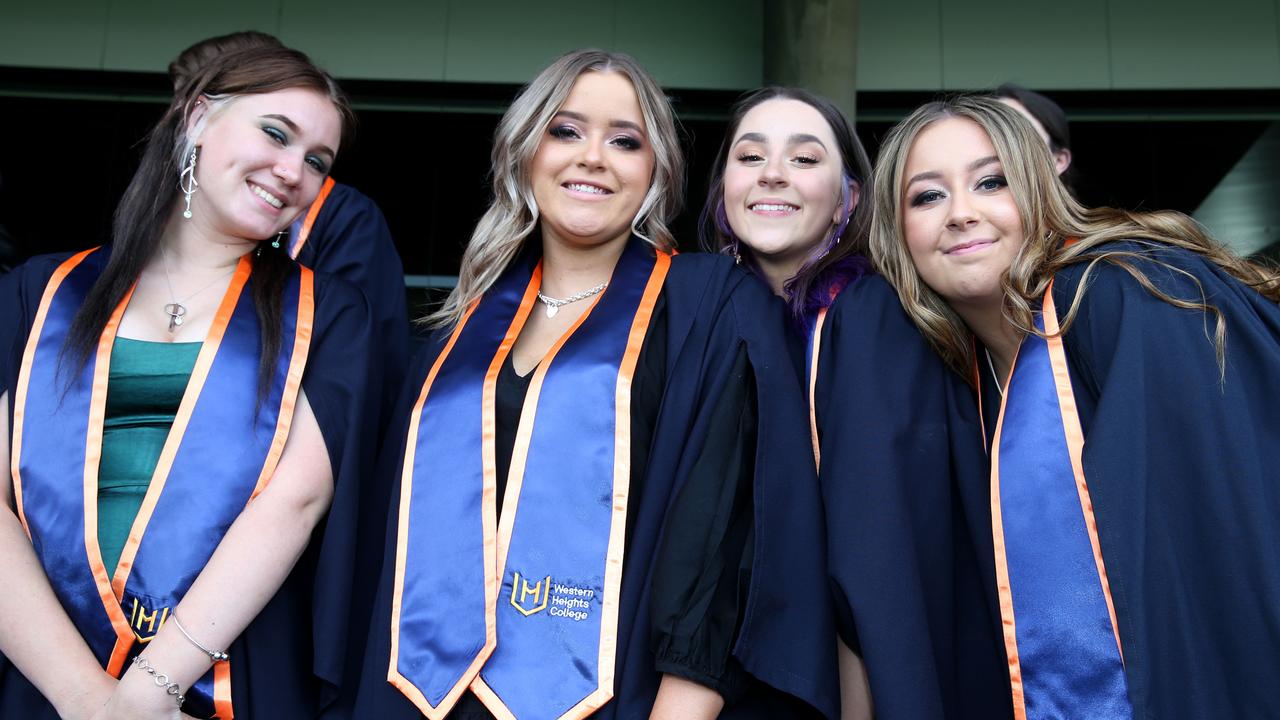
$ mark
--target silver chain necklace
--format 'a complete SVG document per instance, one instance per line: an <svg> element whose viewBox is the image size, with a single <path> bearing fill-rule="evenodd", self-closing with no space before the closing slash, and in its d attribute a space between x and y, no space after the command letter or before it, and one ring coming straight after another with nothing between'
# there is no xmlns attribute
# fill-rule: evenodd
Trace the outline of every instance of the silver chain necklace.
<svg viewBox="0 0 1280 720"><path fill-rule="evenodd" d="M184 303L188 302L193 298L208 289L234 272L236 266L232 266L231 270L219 276L181 300L176 299L167 265L167 255L162 246L162 264L171 302L164 305L164 311L169 317L168 331L173 335L183 323L183 319L188 311Z"/></svg>
<svg viewBox="0 0 1280 720"><path fill-rule="evenodd" d="M546 317L551 318L555 317L561 307L593 296L603 291L607 287L608 283L604 282L592 288L572 295L564 299L558 299L550 297L544 294L539 290L537 294L538 298L546 307Z"/></svg>
<svg viewBox="0 0 1280 720"><path fill-rule="evenodd" d="M989 350L984 347L984 352L991 374L1001 398L1003 399L1005 393L998 375L995 369Z"/></svg>

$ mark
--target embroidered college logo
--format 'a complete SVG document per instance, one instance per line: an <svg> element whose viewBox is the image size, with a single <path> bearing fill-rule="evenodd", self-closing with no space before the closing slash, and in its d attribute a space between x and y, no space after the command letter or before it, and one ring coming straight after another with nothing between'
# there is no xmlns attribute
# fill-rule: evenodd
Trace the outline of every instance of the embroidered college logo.
<svg viewBox="0 0 1280 720"><path fill-rule="evenodd" d="M530 585L527 579L522 579L519 572L515 572L513 577L510 604L525 616L531 616L547 608L551 584L549 575L542 580ZM527 602L531 595L533 602Z"/></svg>
<svg viewBox="0 0 1280 720"><path fill-rule="evenodd" d="M140 603L137 598L132 598L132 608L130 614L130 627L138 641L142 643L148 643L166 620L170 610L168 607L154 609L148 612L146 607Z"/></svg>

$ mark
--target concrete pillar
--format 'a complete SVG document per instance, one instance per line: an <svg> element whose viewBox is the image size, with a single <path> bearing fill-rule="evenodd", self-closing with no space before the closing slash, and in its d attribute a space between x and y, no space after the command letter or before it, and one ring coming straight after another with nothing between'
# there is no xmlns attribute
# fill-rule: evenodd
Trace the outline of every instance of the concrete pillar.
<svg viewBox="0 0 1280 720"><path fill-rule="evenodd" d="M825 96L843 110L852 122L856 115L856 80L858 0L764 0L764 18L763 77L767 84L798 86Z"/></svg>

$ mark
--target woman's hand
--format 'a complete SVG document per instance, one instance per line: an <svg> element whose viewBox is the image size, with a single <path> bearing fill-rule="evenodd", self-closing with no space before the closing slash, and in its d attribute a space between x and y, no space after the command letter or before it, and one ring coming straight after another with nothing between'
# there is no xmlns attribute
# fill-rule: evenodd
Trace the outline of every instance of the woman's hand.
<svg viewBox="0 0 1280 720"><path fill-rule="evenodd" d="M157 685L151 676L132 666L118 684L115 691L100 710L91 716L91 720L183 720L189 717L181 712L174 696L167 693L165 688Z"/></svg>

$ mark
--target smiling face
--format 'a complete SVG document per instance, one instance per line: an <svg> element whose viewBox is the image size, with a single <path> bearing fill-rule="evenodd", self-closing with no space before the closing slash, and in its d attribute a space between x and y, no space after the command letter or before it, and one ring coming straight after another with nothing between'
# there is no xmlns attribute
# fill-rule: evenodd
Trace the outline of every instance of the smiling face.
<svg viewBox="0 0 1280 720"><path fill-rule="evenodd" d="M556 242L578 246L593 246L614 241L625 241L654 176L655 157L637 96L628 78L615 72L588 71L579 76L563 105L553 117L530 165L531 186L539 209L544 242Z"/></svg>
<svg viewBox="0 0 1280 720"><path fill-rule="evenodd" d="M843 217L842 161L833 131L817 109L799 100L781 98L764 101L747 112L739 124L724 169L724 211L734 233L764 264L800 264L824 240Z"/></svg>
<svg viewBox="0 0 1280 720"><path fill-rule="evenodd" d="M334 160L341 137L341 117L332 102L320 93L305 89L289 89L237 97L211 115L196 141L199 148L196 175L200 187L192 198L193 220L215 234L256 241L268 238L287 227L314 200ZM199 120L201 111L197 110L192 122Z"/></svg>
<svg viewBox="0 0 1280 720"><path fill-rule="evenodd" d="M966 118L948 117L936 121L920 132L907 155L901 198L903 230L908 250L921 279L951 305L985 308L1002 303L1001 279L1025 241L1017 205L989 136L978 124Z"/></svg>

